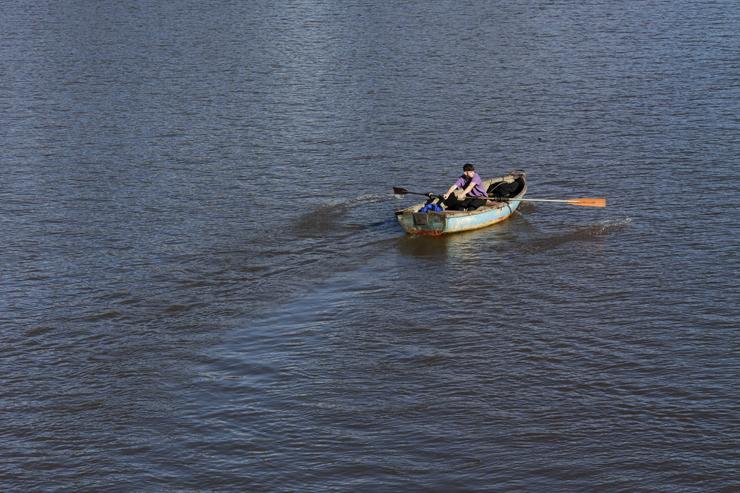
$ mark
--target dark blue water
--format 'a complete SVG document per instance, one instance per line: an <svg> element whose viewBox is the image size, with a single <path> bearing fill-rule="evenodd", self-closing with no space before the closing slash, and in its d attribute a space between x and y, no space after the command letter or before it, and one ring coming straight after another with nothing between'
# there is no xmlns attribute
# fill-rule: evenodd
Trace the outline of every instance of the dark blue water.
<svg viewBox="0 0 740 493"><path fill-rule="evenodd" d="M5 2L0 10L0 435L1 491L740 491L740 292L738 250L740 235L740 11L735 1L643 2L110 2ZM411 201L394 199L391 186L442 193L467 161L486 178L515 169L527 170L531 198L607 197L606 210L530 202L500 226L438 239L406 237L392 212Z"/></svg>

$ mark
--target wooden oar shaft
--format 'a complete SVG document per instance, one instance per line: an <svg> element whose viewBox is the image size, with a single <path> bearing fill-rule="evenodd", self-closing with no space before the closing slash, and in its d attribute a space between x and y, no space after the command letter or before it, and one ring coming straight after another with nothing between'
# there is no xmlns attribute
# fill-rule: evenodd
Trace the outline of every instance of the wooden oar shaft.
<svg viewBox="0 0 740 493"><path fill-rule="evenodd" d="M510 201L520 201L541 202L545 202L566 203L572 205L590 207L606 207L606 198L584 198L562 199L533 199L529 198L513 199L499 199L493 198L493 200Z"/></svg>
<svg viewBox="0 0 740 493"><path fill-rule="evenodd" d="M606 207L606 198L583 198L565 199L509 198L502 198L494 196L477 197L471 196L468 198L478 198L504 202L519 201L542 202L565 203L572 205L590 207ZM408 194L426 196L430 198L437 198L441 200L443 197L429 193L413 192L400 187L393 187L394 194L399 195L403 195Z"/></svg>
<svg viewBox="0 0 740 493"><path fill-rule="evenodd" d="M520 201L543 202L554 202L567 203L571 201L570 199L533 199L525 198L515 199L505 198L487 197L492 200L509 201Z"/></svg>

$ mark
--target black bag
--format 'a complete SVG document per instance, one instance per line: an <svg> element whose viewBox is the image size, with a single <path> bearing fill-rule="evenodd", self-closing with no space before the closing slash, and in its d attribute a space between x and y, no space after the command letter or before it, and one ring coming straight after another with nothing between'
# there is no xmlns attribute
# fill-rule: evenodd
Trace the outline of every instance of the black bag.
<svg viewBox="0 0 740 493"><path fill-rule="evenodd" d="M495 200L498 199L503 199L510 198L516 195L519 188L519 184L518 180L515 180L510 183L504 182L493 183L487 190L487 194Z"/></svg>

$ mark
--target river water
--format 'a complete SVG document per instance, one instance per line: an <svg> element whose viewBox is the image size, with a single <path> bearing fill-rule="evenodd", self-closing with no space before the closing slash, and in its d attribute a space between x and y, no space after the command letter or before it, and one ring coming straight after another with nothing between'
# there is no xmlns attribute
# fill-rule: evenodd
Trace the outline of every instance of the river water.
<svg viewBox="0 0 740 493"><path fill-rule="evenodd" d="M57 2L12 0L0 12L0 414L0 490L5 491L638 491L740 491L740 291L738 254L740 189L740 13L736 1L441 1ZM527 170L530 198L607 197L606 210L528 202L507 222L482 230L438 239L406 237L392 214L413 200L393 198L391 186L442 193L467 161L486 178L515 169Z"/></svg>

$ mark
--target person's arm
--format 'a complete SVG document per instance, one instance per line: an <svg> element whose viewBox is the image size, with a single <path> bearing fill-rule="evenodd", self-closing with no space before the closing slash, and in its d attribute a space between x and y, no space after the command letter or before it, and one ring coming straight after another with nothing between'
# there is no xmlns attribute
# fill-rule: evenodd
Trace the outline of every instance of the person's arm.
<svg viewBox="0 0 740 493"><path fill-rule="evenodd" d="M446 200L449 196L457 187L457 182L450 186L450 187L444 195L443 193L443 198Z"/></svg>
<svg viewBox="0 0 740 493"><path fill-rule="evenodd" d="M464 181L464 177L460 177L459 179L454 182L443 196L444 199L446 200L453 191L457 188L462 188L465 183Z"/></svg>
<svg viewBox="0 0 740 493"><path fill-rule="evenodd" d="M476 184L472 179L468 186L464 189L463 194L465 196L467 196L470 191L476 186Z"/></svg>

